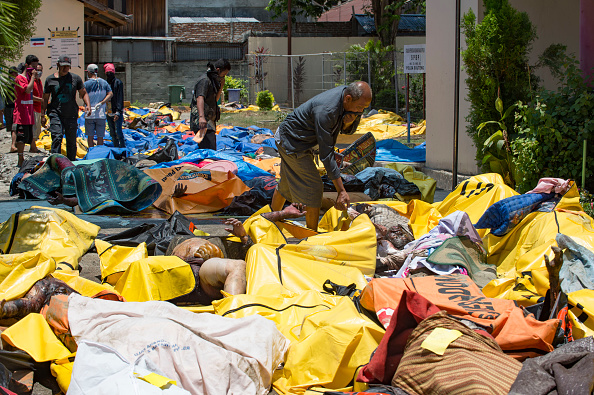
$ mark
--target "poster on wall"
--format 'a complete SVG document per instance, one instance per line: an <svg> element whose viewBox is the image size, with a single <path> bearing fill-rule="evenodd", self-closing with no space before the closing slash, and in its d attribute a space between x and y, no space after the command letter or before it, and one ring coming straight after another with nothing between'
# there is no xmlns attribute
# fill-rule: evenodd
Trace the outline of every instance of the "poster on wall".
<svg viewBox="0 0 594 395"><path fill-rule="evenodd" d="M60 55L66 55L70 57L72 62L71 67L79 67L79 62L78 33L76 30L64 30L60 31L51 31L50 35L51 45L51 67L57 67L57 60Z"/></svg>

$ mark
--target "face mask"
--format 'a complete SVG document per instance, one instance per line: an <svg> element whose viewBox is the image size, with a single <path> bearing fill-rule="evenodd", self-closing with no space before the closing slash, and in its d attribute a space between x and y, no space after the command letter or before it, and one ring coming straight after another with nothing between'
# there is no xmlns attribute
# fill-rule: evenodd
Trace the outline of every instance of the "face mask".
<svg viewBox="0 0 594 395"><path fill-rule="evenodd" d="M38 77L41 77L42 75L42 71L37 71Z"/></svg>

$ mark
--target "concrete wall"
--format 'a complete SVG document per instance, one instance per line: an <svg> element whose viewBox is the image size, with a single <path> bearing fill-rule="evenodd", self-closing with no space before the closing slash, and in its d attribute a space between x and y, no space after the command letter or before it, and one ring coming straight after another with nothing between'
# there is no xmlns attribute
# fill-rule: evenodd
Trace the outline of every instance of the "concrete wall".
<svg viewBox="0 0 594 395"><path fill-rule="evenodd" d="M124 100L128 100L132 103L136 101L147 104L153 102L161 101L165 102L169 101L168 92L168 85L184 85L186 93L186 99L183 100L184 103L190 103L193 88L198 77L207 70L206 61L201 61L197 62L155 63L134 63L120 64L116 65L117 72L116 76L121 79L124 84ZM231 75L235 77L241 76L247 73L247 67L244 62L231 62L232 67ZM102 72L99 75L103 77Z"/></svg>
<svg viewBox="0 0 594 395"><path fill-rule="evenodd" d="M295 106L320 93L335 86L331 54L317 55L305 56L305 80L301 94L296 95ZM276 102L284 106L292 106L292 99L287 76L290 71L288 57L267 57L263 66L266 75L263 88L270 90L274 95ZM366 37L317 37L313 38L301 37L292 39L292 55L311 54L321 54L327 52L343 52L354 44L364 45L370 39ZM287 37L250 37L248 43L248 53L252 54L256 49L261 47L268 49L268 53L276 55L287 55ZM252 95L261 90L252 84ZM293 70L296 66L297 58L293 58Z"/></svg>
<svg viewBox="0 0 594 395"><path fill-rule="evenodd" d="M453 109L455 65L455 7L451 3L438 0L428 0L427 5L427 65L427 167L436 169L451 170L453 154ZM579 0L573 0L562 2L551 0L511 0L512 5L519 10L528 12L531 22L536 25L539 38L534 44L530 59L533 65L546 47L554 43L567 44L569 52L575 52L578 56L579 34ZM479 171L474 159L476 150L471 139L467 134L465 118L468 114L470 106L466 99L467 94L465 80L467 76L461 63L460 84L460 96L458 172L464 174L474 174ZM481 20L484 12L481 0L462 0L462 16L471 7ZM547 70L538 70L538 74L542 79L543 86L550 89L556 87ZM461 47L465 49L464 36L461 33Z"/></svg>
<svg viewBox="0 0 594 395"><path fill-rule="evenodd" d="M24 48L22 58L18 60L15 64L25 61L26 56L30 54L36 55L40 60L44 67L44 75L42 79L44 82L47 75L56 71L56 67L50 68L51 58L49 45L51 45L49 31L55 31L56 29L74 30L79 29L79 55L78 59L81 67L72 67L70 71L84 78L85 71L84 58L84 4L76 0L43 0L36 22L36 30L33 37L45 37L45 46L40 46L32 47L27 43Z"/></svg>
<svg viewBox="0 0 594 395"><path fill-rule="evenodd" d="M530 56L530 64L537 64L538 58L549 45L559 43L567 46L567 52L574 54L579 61L579 0L567 0L562 2L553 0L509 0L513 7L520 11L527 12L532 23L536 26L538 38L534 43ZM542 68L535 72L541 79L542 86L547 89L556 89L557 85L556 81L552 77L548 69Z"/></svg>
<svg viewBox="0 0 594 395"><path fill-rule="evenodd" d="M264 9L269 4L269 0L219 0L215 2L207 1L185 0L169 0L169 17L179 17L252 17L257 19L262 22L271 21L270 13Z"/></svg>

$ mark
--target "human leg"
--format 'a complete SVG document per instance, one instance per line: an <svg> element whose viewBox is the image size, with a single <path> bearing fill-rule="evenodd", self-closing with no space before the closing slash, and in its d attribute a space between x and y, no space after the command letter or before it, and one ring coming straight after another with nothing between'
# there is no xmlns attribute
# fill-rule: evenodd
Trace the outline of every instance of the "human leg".
<svg viewBox="0 0 594 395"><path fill-rule="evenodd" d="M49 116L50 120L50 124L49 129L52 141L51 148L51 154L56 153L61 154L62 138L63 140L64 132L61 118L56 114L52 114Z"/></svg>
<svg viewBox="0 0 594 395"><path fill-rule="evenodd" d="M215 150L217 149L216 144L216 132L213 130L208 129L206 133L203 140L198 144L200 150L201 149L210 149Z"/></svg>
<svg viewBox="0 0 594 395"><path fill-rule="evenodd" d="M34 153L38 153L39 151L37 148L36 143L40 135L41 131L41 112L34 112L34 122L32 134L32 140L30 146L30 152Z"/></svg>
<svg viewBox="0 0 594 395"><path fill-rule="evenodd" d="M274 192L272 200L271 207L272 211L280 211L283 207L286 201L286 199L282 196L277 187Z"/></svg>
<svg viewBox="0 0 594 395"><path fill-rule="evenodd" d="M109 129L109 131L113 146L117 148L119 147L119 142L117 134L116 129L114 118L113 116L107 116L107 125Z"/></svg>
<svg viewBox="0 0 594 395"><path fill-rule="evenodd" d="M318 228L318 223L319 219L320 209L319 207L307 207L306 210L306 226L311 229L317 232Z"/></svg>
<svg viewBox="0 0 594 395"><path fill-rule="evenodd" d="M88 147L89 149L93 147L94 145L94 140L96 124L96 120L94 119L85 119L85 134L87 135L87 139Z"/></svg>
<svg viewBox="0 0 594 395"><path fill-rule="evenodd" d="M63 118L62 120L66 142L67 154L67 158L71 161L75 161L77 153L77 131L78 127L76 118Z"/></svg>
<svg viewBox="0 0 594 395"><path fill-rule="evenodd" d="M31 144L32 138L32 125L17 125L17 132L16 143L18 155L18 167L21 167L24 160L24 148L26 144Z"/></svg>
<svg viewBox="0 0 594 395"><path fill-rule="evenodd" d="M12 139L10 152L16 152L16 131L14 128L13 122L14 112L14 107L6 107L5 110L4 114L6 125L6 131L11 134L11 139Z"/></svg>
<svg viewBox="0 0 594 395"><path fill-rule="evenodd" d="M207 295L215 299L219 299L223 296L220 291L223 290L228 293L234 295L245 293L246 289L246 262L241 260L218 258L211 258L203 263L200 269L199 275L201 288Z"/></svg>
<svg viewBox="0 0 594 395"><path fill-rule="evenodd" d="M117 146L120 148L126 148L126 144L122 129L123 121L123 116L121 116L116 120L115 121L115 128L118 140L119 145Z"/></svg>
<svg viewBox="0 0 594 395"><path fill-rule="evenodd" d="M104 139L106 124L106 120L104 119L96 119L95 122L95 132L97 139L97 145L103 145L104 143Z"/></svg>

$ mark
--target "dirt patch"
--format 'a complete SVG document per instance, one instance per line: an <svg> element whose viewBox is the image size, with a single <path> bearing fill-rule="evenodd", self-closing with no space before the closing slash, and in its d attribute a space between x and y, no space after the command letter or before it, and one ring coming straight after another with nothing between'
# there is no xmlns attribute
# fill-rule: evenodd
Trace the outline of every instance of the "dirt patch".
<svg viewBox="0 0 594 395"><path fill-rule="evenodd" d="M9 153L11 145L11 135L5 129L1 129L0 132L0 200L16 199L18 197L10 197L9 192L9 187L12 180L19 170L17 166L18 161L18 157L16 153ZM50 155L41 149L39 153L28 153L28 145L25 148L25 160L30 157L42 155Z"/></svg>

